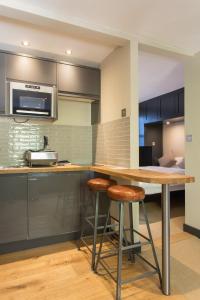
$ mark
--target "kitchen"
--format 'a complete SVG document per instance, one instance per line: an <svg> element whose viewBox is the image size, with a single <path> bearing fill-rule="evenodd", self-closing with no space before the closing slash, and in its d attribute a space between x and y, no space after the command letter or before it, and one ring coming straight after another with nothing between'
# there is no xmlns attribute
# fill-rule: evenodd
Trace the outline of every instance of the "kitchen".
<svg viewBox="0 0 200 300"><path fill-rule="evenodd" d="M65 275L52 294L52 299L81 299L89 295L89 291L84 293L86 285L82 284L82 292L73 293L73 289L79 288L77 275L73 277L73 273L78 273L78 269L93 281L95 286L102 285L92 299L110 299L115 298L115 286L110 281L106 282L92 271L90 265L91 257L89 252L77 250L75 241L79 240L85 216L85 210L93 212L93 201L89 196L88 181L98 179L110 181L112 177L120 184L128 184L133 181L153 182L162 184L165 204L163 221L164 239L162 276L164 282L161 291L157 279L150 284L157 293L170 295L169 242L169 206L169 197L168 186L173 182L194 182L194 176L170 176L145 173L138 169L138 136L137 67L138 41L71 25L63 27L59 22L38 16L39 23L35 25L30 13L26 13L26 19L21 11L20 15L21 21L9 18L4 10L5 14L1 21L3 27L10 26L17 38L17 45L2 44L0 54L0 128L1 132L0 163L0 184L1 190L0 207L0 216L1 263L6 267L9 261L13 263L30 261L36 257L40 260L44 254L44 264L51 266L47 255L51 253L58 260L53 267L55 273L51 273L52 278L50 282L54 282L56 273L60 270ZM73 38L79 47L66 47L60 51L45 49L36 50L32 33L34 29L40 38L48 39L47 35L60 36L62 41ZM8 285L1 286L3 299L16 298L26 298L28 294L21 294L19 282L11 286L16 290L13 294L6 291ZM107 196L103 192L100 196L100 212L107 214ZM139 226L138 212L139 204L135 202L132 210L135 229ZM48 291L43 294L37 291L43 287L39 284L36 288L36 296L42 299L51 297ZM56 298L56 291L62 282L62 293ZM25 26L29 37L25 40L22 30ZM134 282L130 289L130 298L134 296ZM111 211L116 219L116 206L112 205ZM64 288L68 270L70 283ZM55 266L63 259L61 270ZM134 247L140 251L139 239ZM84 266L76 265L76 258ZM29 286L32 280L30 276L30 282L20 284ZM28 15L31 19L31 24L26 20ZM117 226L119 220L115 220L113 226ZM55 46L60 50L61 43ZM20 282L21 276L16 274ZM121 299L119 293L116 299ZM32 267L37 269L37 264ZM55 31L55 23L58 27ZM103 289L105 283L107 288Z"/></svg>

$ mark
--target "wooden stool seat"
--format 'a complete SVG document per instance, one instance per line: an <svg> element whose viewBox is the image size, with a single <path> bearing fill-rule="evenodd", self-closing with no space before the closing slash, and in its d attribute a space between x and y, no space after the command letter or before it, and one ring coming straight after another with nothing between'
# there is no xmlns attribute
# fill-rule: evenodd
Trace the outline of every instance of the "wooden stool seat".
<svg viewBox="0 0 200 300"><path fill-rule="evenodd" d="M96 191L103 191L107 190L110 186L115 185L117 184L115 180L100 178L93 178L95 179L91 179L87 181L87 184L91 190Z"/></svg>
<svg viewBox="0 0 200 300"><path fill-rule="evenodd" d="M126 202L142 201L145 197L145 192L143 188L137 186L125 185L114 185L110 187L109 187L107 191L108 196L113 200Z"/></svg>

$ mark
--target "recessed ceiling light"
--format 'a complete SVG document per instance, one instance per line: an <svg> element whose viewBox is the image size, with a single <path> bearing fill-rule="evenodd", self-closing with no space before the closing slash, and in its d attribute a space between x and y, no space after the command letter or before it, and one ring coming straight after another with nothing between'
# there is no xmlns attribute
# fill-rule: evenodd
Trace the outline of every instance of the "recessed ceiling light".
<svg viewBox="0 0 200 300"><path fill-rule="evenodd" d="M22 46L25 46L26 47L30 45L30 42L25 40L21 42Z"/></svg>
<svg viewBox="0 0 200 300"><path fill-rule="evenodd" d="M170 121L168 121L167 120L166 125L170 125Z"/></svg>
<svg viewBox="0 0 200 300"><path fill-rule="evenodd" d="M71 49L67 49L66 52L67 55L71 55L72 54L72 50Z"/></svg>

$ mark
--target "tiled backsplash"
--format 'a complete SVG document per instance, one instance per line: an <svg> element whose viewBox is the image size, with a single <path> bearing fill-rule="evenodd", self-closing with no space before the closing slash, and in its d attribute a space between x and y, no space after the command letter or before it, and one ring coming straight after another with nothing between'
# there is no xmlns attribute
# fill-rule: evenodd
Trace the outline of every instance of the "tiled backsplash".
<svg viewBox="0 0 200 300"><path fill-rule="evenodd" d="M123 118L118 120L117 120L103 124L95 125L93 127L93 160L95 163L102 164L114 165L118 166L129 167L130 165L130 118Z"/></svg>
<svg viewBox="0 0 200 300"><path fill-rule="evenodd" d="M12 119L0 118L0 166L7 166L24 165L24 152L29 149L37 150L43 148L43 136L46 135L49 139L49 148L58 152L60 161L66 159L73 163L88 164L94 163L103 164L107 164L126 167L130 167L130 118L125 118L103 124L91 126L79 126L57 125L50 123L21 123L23 124L15 123Z"/></svg>
<svg viewBox="0 0 200 300"><path fill-rule="evenodd" d="M19 124L10 119L2 118L0 120L0 165L6 166L9 165L23 165L24 161L23 156L25 151L29 149L37 150L43 148L43 136L45 135L49 137L49 147L53 150L57 151L59 155L59 160L63 160L66 159L73 163L90 164L92 161L92 126L78 126L56 125L49 123L37 123L39 124L27 123Z"/></svg>

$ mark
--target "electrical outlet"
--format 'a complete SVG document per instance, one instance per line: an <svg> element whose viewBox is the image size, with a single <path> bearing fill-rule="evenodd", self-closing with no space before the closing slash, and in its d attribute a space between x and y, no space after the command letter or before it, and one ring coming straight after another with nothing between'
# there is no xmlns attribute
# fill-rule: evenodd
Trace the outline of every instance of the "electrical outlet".
<svg viewBox="0 0 200 300"><path fill-rule="evenodd" d="M188 134L187 136L186 134L186 142L192 142L192 134Z"/></svg>

